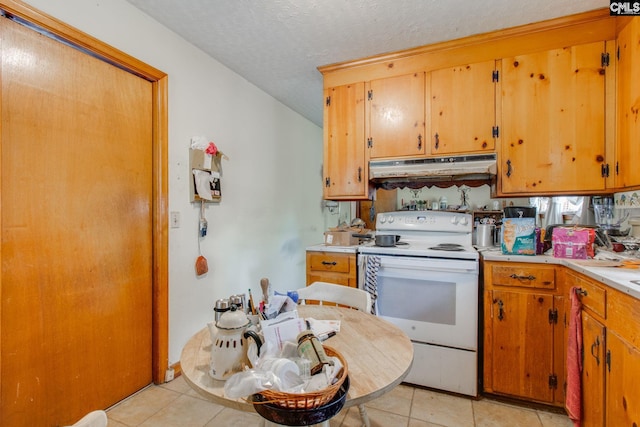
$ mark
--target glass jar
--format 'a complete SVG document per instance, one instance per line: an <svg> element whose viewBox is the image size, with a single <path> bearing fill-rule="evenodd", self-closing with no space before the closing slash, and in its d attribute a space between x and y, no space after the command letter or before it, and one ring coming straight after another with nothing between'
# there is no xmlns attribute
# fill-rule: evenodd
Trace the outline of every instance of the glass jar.
<svg viewBox="0 0 640 427"><path fill-rule="evenodd" d="M314 375L320 372L325 364L330 364L330 361L324 350L323 346L319 340L311 330L304 330L297 336L298 348L298 352L300 356L309 360L310 362L310 374Z"/></svg>

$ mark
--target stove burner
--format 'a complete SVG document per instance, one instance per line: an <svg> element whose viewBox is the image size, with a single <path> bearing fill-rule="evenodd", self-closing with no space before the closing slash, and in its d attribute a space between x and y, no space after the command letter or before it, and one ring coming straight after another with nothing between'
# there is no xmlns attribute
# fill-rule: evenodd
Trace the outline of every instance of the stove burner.
<svg viewBox="0 0 640 427"><path fill-rule="evenodd" d="M428 248L432 250L449 251L464 251L465 249L462 245L458 244L454 244L442 243L436 246Z"/></svg>

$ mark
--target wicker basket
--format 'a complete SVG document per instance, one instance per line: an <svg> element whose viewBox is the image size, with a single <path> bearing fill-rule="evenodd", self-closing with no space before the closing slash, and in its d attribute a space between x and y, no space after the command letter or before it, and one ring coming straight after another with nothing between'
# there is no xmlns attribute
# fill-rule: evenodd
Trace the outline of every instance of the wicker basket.
<svg viewBox="0 0 640 427"><path fill-rule="evenodd" d="M307 393L289 393L271 390L265 390L260 393L263 396L264 400L260 402L253 401L254 404L267 403L271 403L285 408L296 409L310 409L317 408L330 402L338 391L348 374L348 369L347 362L341 354L329 346L324 346L325 353L330 357L335 357L339 359L343 367L336 382L324 389Z"/></svg>

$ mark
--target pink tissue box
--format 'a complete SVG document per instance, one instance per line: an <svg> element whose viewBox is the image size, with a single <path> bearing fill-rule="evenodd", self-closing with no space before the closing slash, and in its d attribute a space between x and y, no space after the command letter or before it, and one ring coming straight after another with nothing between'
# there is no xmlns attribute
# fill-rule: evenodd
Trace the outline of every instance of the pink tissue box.
<svg viewBox="0 0 640 427"><path fill-rule="evenodd" d="M553 229L552 242L554 257L559 258L582 259L593 258L595 251L594 243L595 239L595 230L591 228L571 227L557 227Z"/></svg>

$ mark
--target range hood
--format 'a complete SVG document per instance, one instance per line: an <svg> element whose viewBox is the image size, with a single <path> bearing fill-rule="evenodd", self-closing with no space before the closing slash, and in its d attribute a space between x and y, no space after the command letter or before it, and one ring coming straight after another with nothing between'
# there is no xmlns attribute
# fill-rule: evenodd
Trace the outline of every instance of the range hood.
<svg viewBox="0 0 640 427"><path fill-rule="evenodd" d="M481 181L490 181L495 177L497 169L497 154L483 154L479 155L472 155L437 157L418 159L405 159L369 161L369 172L370 180L375 183L382 183L392 181Z"/></svg>

